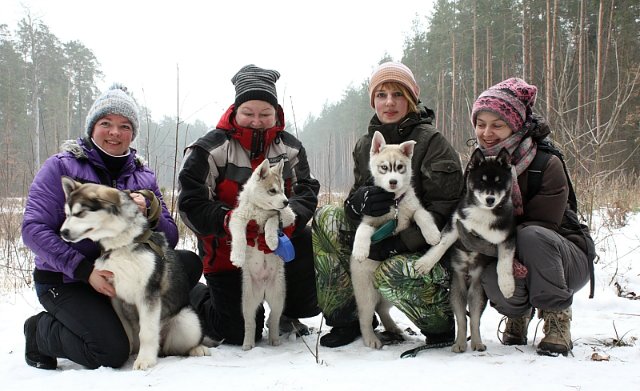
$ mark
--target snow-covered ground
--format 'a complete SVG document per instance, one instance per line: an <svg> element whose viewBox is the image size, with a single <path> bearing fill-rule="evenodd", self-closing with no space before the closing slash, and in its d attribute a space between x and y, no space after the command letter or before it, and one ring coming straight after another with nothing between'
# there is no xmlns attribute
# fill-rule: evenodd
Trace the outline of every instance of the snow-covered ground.
<svg viewBox="0 0 640 391"><path fill-rule="evenodd" d="M302 340L290 338L277 347L268 346L264 341L251 351L245 352L238 346L224 345L211 349L211 357L195 358L170 357L159 359L157 366L146 372L132 371L133 358L121 369L104 368L89 370L67 360L59 359L59 368L55 371L38 370L25 365L24 356L23 321L41 309L33 290L27 289L0 295L0 389L5 390L25 390L42 389L71 391L80 390L156 389L189 390L195 389L284 390L361 390L462 389L471 387L475 390L639 390L640 385L640 300L618 297L613 281L618 282L626 295L640 294L640 216L635 214L624 228L615 230L600 228L596 231L600 259L596 267L596 290L594 299L588 299L588 285L574 296L572 334L574 343L573 356L555 358L538 356L531 342L537 327L536 344L542 336L542 324L535 318L529 328L530 345L521 347L501 346L495 332L502 317L490 307L484 313L481 330L488 351L457 354L447 348L421 352L417 357L401 359L399 354L422 343L422 337L406 335L407 341L375 351L364 347L360 338L348 346L334 349L319 347L318 361L314 356L318 336L329 330L325 325L319 335L321 316L302 320L316 331ZM392 314L402 328L417 330L402 313L394 309Z"/></svg>

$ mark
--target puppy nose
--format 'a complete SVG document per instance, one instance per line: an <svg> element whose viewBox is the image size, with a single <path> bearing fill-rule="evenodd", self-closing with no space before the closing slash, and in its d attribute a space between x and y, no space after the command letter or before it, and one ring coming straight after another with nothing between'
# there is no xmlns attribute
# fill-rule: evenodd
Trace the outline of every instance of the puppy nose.
<svg viewBox="0 0 640 391"><path fill-rule="evenodd" d="M288 200L284 200L283 203L283 207L285 207L289 205L289 201Z"/></svg>
<svg viewBox="0 0 640 391"><path fill-rule="evenodd" d="M65 229L61 231L61 234L62 238L67 239L69 239L69 230L67 229Z"/></svg>
<svg viewBox="0 0 640 391"><path fill-rule="evenodd" d="M397 185L397 180L395 179L391 179L390 181L389 179L389 184L392 185Z"/></svg>
<svg viewBox="0 0 640 391"><path fill-rule="evenodd" d="M493 205L495 201L495 197L493 196L489 196L487 197L486 198L486 202L488 206L492 206Z"/></svg>

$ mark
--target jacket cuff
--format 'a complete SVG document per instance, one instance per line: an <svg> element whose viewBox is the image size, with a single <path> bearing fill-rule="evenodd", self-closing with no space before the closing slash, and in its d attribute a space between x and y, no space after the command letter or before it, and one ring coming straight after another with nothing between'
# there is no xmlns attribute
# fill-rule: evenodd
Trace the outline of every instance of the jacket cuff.
<svg viewBox="0 0 640 391"><path fill-rule="evenodd" d="M75 270L74 273L74 278L81 281L88 282L89 277L92 272L94 268L94 264L90 262L85 259L83 259L78 265Z"/></svg>
<svg viewBox="0 0 640 391"><path fill-rule="evenodd" d="M233 209L224 206L216 209L214 212L212 221L213 225L213 233L216 237L221 238L227 236L227 234L224 228L225 224L225 219L228 212Z"/></svg>

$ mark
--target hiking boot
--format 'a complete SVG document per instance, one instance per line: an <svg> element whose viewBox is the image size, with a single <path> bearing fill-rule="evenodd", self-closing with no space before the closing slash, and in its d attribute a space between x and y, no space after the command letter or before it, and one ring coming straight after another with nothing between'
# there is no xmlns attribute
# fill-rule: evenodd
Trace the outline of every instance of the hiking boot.
<svg viewBox="0 0 640 391"><path fill-rule="evenodd" d="M298 318L291 318L285 315L281 315L279 326L279 331L280 335L290 334L295 331L297 336L305 336L310 334L309 328L304 324L300 322Z"/></svg>
<svg viewBox="0 0 640 391"><path fill-rule="evenodd" d="M451 331L448 331L444 333L436 333L438 334L430 333L423 333L425 336L425 345L431 347L445 347L453 345L455 338L455 330Z"/></svg>
<svg viewBox="0 0 640 391"><path fill-rule="evenodd" d="M330 332L320 338L320 345L327 347L333 348L343 346L349 344L361 335L360 328L358 323L356 323L346 326L336 326L332 328Z"/></svg>
<svg viewBox="0 0 640 391"><path fill-rule="evenodd" d="M37 324L40 318L46 312L42 312L27 319L24 324L24 332L26 344L25 345L25 361L30 366L41 369L53 370L57 368L57 361L55 357L50 357L39 352L36 339L37 331Z"/></svg>
<svg viewBox="0 0 640 391"><path fill-rule="evenodd" d="M320 345L332 348L343 346L349 344L359 337L361 334L359 322L355 322L344 326L334 326L330 331L330 332L320 338ZM372 327L375 329L379 324L377 317L374 315L372 322Z"/></svg>
<svg viewBox="0 0 640 391"><path fill-rule="evenodd" d="M555 356L559 354L566 356L573 347L570 331L570 324L572 317L571 307L558 311L551 311L549 310L541 311L542 318L544 319L544 325L543 330L545 335L538 345L537 353L541 355L550 355Z"/></svg>
<svg viewBox="0 0 640 391"><path fill-rule="evenodd" d="M528 327L535 310L534 308L530 314L519 317L503 317L501 324L506 318L506 326L501 338L500 339L503 345L511 346L512 345L527 345L527 337Z"/></svg>

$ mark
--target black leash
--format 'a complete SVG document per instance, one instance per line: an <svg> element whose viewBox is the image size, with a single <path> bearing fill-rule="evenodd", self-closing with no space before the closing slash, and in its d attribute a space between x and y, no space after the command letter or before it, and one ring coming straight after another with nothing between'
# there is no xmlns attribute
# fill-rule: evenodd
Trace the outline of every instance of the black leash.
<svg viewBox="0 0 640 391"><path fill-rule="evenodd" d="M406 351L401 354L400 358L416 357L418 353L419 353L425 350L441 348L448 347L453 345L453 340L448 342L443 342L427 344Z"/></svg>

